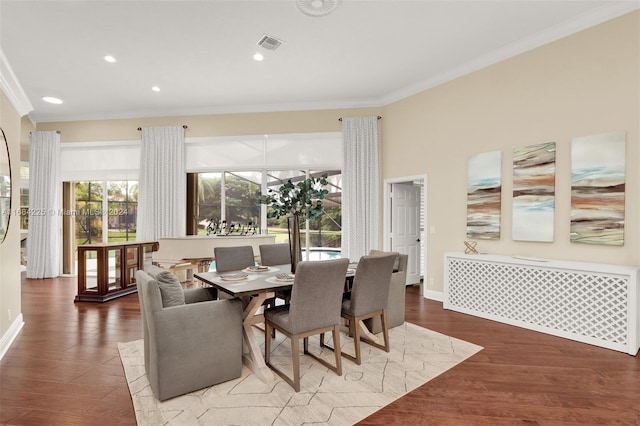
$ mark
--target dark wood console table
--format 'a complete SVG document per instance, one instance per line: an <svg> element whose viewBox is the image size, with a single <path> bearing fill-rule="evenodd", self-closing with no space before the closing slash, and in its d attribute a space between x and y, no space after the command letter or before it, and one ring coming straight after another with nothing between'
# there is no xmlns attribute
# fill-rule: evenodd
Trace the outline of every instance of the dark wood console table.
<svg viewBox="0 0 640 426"><path fill-rule="evenodd" d="M115 298L137 292L135 277L136 270L144 270L147 265L152 265L152 252L158 250L160 244L156 241L129 241L127 242L101 243L82 245L78 246L78 293L75 298L76 302L86 301L91 302L105 302Z"/></svg>

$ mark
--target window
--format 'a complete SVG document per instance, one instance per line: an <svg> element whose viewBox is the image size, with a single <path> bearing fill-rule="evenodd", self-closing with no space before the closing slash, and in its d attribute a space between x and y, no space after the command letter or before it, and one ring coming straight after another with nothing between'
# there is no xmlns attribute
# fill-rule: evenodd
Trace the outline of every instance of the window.
<svg viewBox="0 0 640 426"><path fill-rule="evenodd" d="M102 214L103 182L97 182L86 181L75 183L75 235L76 245L89 244L103 241L102 226Z"/></svg>
<svg viewBox="0 0 640 426"><path fill-rule="evenodd" d="M322 217L312 222L305 222L301 224L303 247L331 249L337 253L341 246L341 172L337 170L326 171L322 170L309 171L305 170L272 170L263 172L246 171L236 172L198 173L198 234L206 234L208 225L220 227L224 224L227 231L231 228L257 226L256 232L263 231L276 237L276 242L288 241L288 218L261 220L263 208L266 216L266 206L259 205L258 194L263 186L265 192L269 189L274 189L291 179L294 184L310 175L319 176L327 172L329 184L327 188L329 193L323 202L324 210Z"/></svg>
<svg viewBox="0 0 640 426"><path fill-rule="evenodd" d="M138 196L138 181L115 181L113 182L107 182L107 193L108 207L107 211L108 231L108 241L131 241L136 239L137 202Z"/></svg>

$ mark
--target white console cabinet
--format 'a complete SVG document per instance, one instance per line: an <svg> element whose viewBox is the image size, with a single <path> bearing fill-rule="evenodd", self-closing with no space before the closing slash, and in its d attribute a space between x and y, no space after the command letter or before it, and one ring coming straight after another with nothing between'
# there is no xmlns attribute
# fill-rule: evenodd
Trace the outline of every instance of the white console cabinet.
<svg viewBox="0 0 640 426"><path fill-rule="evenodd" d="M638 313L640 298L638 279L639 268L625 266L479 254L447 253L445 259L444 308L615 350L636 355L640 347L640 319Z"/></svg>

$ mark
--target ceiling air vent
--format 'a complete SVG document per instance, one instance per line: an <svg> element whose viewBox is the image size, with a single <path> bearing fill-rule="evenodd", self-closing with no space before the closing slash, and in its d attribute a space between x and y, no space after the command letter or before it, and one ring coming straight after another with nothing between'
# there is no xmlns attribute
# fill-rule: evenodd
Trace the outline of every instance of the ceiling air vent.
<svg viewBox="0 0 640 426"><path fill-rule="evenodd" d="M260 46L267 50L274 50L280 46L283 42L283 41L271 36L265 34L261 38L256 44Z"/></svg>

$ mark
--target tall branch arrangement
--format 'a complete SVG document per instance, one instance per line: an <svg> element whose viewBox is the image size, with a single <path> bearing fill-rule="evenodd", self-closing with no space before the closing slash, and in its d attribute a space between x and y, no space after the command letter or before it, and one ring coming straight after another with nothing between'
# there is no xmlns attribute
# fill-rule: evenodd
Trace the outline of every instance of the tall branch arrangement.
<svg viewBox="0 0 640 426"><path fill-rule="evenodd" d="M267 194L260 194L259 204L266 204L270 209L267 214L267 218L278 218L290 215L301 217L305 217L309 220L315 219L321 216L323 209L322 201L329 192L325 187L328 183L327 178L328 174L324 173L321 177L310 177L294 184L291 179L288 180L277 189L269 189Z"/></svg>

